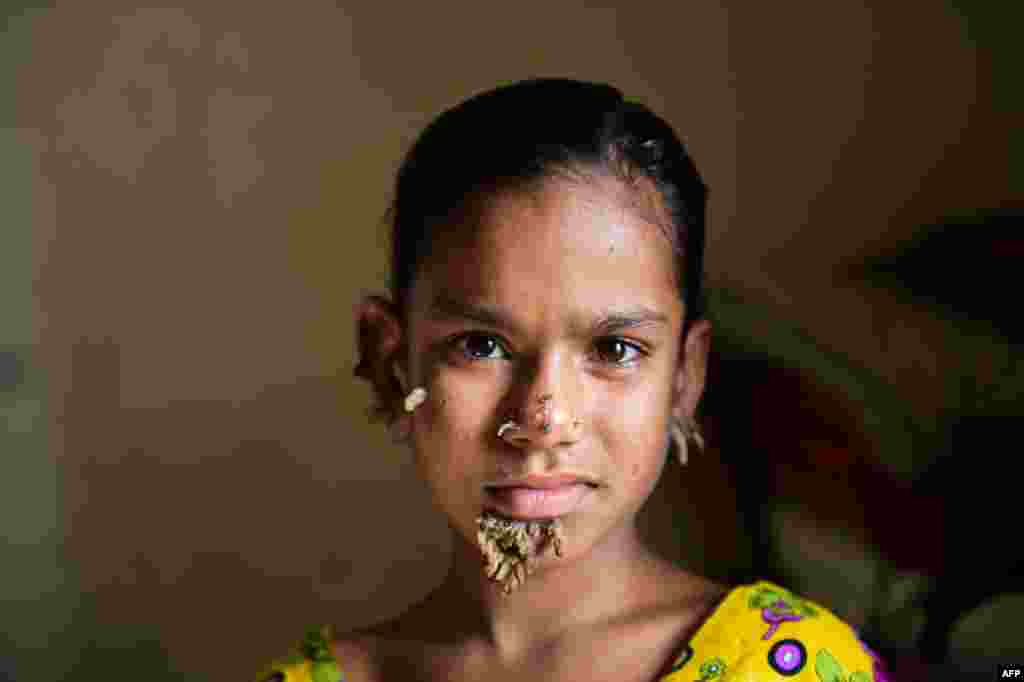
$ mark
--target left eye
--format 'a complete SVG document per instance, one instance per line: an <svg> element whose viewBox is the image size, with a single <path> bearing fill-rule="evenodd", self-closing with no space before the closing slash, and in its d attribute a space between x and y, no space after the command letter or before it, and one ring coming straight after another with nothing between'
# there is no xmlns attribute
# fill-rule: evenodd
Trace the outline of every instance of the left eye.
<svg viewBox="0 0 1024 682"><path fill-rule="evenodd" d="M643 355L644 351L638 346L622 339L614 338L604 339L597 344L598 347L610 351L604 357L612 356L612 364L625 365ZM627 353L633 351L635 355L624 360L614 358L619 358L623 353Z"/></svg>
<svg viewBox="0 0 1024 682"><path fill-rule="evenodd" d="M500 348L500 342L494 337L489 335L476 333L471 333L460 336L453 340L453 345L474 360L486 359L492 357L495 348ZM483 352L480 354L473 352L474 350Z"/></svg>

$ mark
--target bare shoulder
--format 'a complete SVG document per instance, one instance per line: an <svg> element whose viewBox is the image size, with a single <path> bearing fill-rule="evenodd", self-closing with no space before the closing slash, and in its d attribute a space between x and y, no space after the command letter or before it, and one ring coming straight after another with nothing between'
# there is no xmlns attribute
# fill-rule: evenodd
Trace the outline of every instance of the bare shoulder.
<svg viewBox="0 0 1024 682"><path fill-rule="evenodd" d="M674 564L664 563L649 586L653 595L652 601L671 612L679 615L686 614L699 619L707 611L712 610L730 590L729 586L698 574L690 572Z"/></svg>
<svg viewBox="0 0 1024 682"><path fill-rule="evenodd" d="M730 591L728 586L700 576L679 570L672 570L658 582L659 597L655 598L649 607L641 610L627 628L613 631L614 636L605 643L601 650L612 650L616 646L621 647L623 642L629 642L631 651L643 651L645 659L651 662L652 667L636 675L638 679L661 679L670 673L674 664L699 629Z"/></svg>
<svg viewBox="0 0 1024 682"><path fill-rule="evenodd" d="M675 569L659 582L658 596L653 599L650 607L640 611L636 633L641 638L650 637L666 646L682 646L688 642L731 590L729 586L698 575Z"/></svg>
<svg viewBox="0 0 1024 682"><path fill-rule="evenodd" d="M703 608L713 608L732 590L732 586L699 576L695 584L694 598L699 606Z"/></svg>
<svg viewBox="0 0 1024 682"><path fill-rule="evenodd" d="M339 638L335 652L339 661L347 657L353 663L343 670L352 669L351 682L374 682L385 679L440 680L467 679L449 674L459 666L461 649L451 641L457 640L456 633L437 626L440 621L421 603L410 608L397 617L355 630ZM345 682L351 681L347 676Z"/></svg>
<svg viewBox="0 0 1024 682"><path fill-rule="evenodd" d="M410 661L423 653L417 644L422 635L419 624L422 618L415 618L423 607L417 607L391 619L343 633L334 641L333 652L342 669L346 673L345 682L376 682L386 677L393 678L392 674L385 674L396 660Z"/></svg>
<svg viewBox="0 0 1024 682"><path fill-rule="evenodd" d="M725 584L700 576L691 576L691 581L683 591L682 596L677 606L691 635L712 613L733 588Z"/></svg>

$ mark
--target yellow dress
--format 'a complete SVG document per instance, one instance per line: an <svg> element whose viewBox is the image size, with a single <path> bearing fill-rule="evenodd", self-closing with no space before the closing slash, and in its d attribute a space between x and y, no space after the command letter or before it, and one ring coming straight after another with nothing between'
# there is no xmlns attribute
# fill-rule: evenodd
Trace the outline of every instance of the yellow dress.
<svg viewBox="0 0 1024 682"><path fill-rule="evenodd" d="M789 680L796 682L890 682L879 658L861 641L853 629L825 608L796 596L778 585L763 581L733 588L722 600L676 657L669 673L658 682L761 682ZM330 654L328 628L309 631L294 656L270 664L258 678L258 682L360 682L344 675L344 662L334 661Z"/></svg>

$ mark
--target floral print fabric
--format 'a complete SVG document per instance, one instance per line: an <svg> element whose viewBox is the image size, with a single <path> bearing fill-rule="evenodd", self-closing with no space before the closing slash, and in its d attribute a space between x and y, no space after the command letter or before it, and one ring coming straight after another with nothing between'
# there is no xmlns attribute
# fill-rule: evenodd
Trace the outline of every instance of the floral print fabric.
<svg viewBox="0 0 1024 682"><path fill-rule="evenodd" d="M762 682L789 680L796 682L892 682L885 673L880 659L862 642L852 628L823 607L800 598L774 583L760 582L734 588L682 649L662 682Z"/></svg>
<svg viewBox="0 0 1024 682"><path fill-rule="evenodd" d="M825 608L803 599L772 583L763 581L731 590L674 659L670 672L658 682L763 682L788 680L794 682L893 682L886 673L880 658L861 641L853 629ZM258 678L257 682L358 682L343 675L344 662L334 660L330 652L330 627L309 630L293 656L271 663Z"/></svg>

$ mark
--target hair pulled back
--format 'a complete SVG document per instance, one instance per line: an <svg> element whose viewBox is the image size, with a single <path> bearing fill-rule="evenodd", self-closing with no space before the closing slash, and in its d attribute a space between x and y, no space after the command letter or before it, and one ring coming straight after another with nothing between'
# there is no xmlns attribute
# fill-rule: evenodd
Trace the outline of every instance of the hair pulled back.
<svg viewBox="0 0 1024 682"><path fill-rule="evenodd" d="M653 181L672 224L664 230L676 257L675 280L685 308L684 330L706 314L703 281L704 224L707 189L681 141L667 123L642 104L625 100L620 91L608 85L558 78L524 80L479 94L438 115L421 133L399 168L391 214L392 295L403 318L418 268L430 254L438 230L473 197L577 172L610 173L629 181L643 176Z"/></svg>

